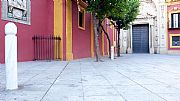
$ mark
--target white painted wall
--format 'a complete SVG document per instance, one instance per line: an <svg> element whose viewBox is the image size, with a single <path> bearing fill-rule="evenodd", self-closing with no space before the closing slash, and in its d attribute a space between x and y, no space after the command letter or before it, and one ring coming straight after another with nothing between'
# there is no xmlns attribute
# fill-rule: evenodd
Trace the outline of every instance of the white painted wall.
<svg viewBox="0 0 180 101"><path fill-rule="evenodd" d="M167 53L167 49L166 45L167 43L166 34L167 36L166 29L167 29L166 26L167 26L166 19L167 7L165 5L165 0L141 0L141 3L139 15L137 16L137 20L136 20L131 24L133 25L138 24L149 24L149 47L150 53L154 54L155 53L159 53L164 54L162 53ZM127 30L127 38L126 42L124 42L121 43L123 47L121 48L123 48L121 52L124 53L125 48L126 48L128 53L132 53L132 34L132 26L131 26L129 30L128 32ZM127 47L124 47L125 43L126 43ZM121 36L121 40L123 37L125 36Z"/></svg>

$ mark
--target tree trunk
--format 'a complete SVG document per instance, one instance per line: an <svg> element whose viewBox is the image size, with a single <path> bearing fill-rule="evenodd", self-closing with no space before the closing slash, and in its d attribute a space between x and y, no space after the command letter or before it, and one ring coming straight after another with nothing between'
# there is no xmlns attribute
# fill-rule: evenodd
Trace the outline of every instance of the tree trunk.
<svg viewBox="0 0 180 101"><path fill-rule="evenodd" d="M120 57L120 28L118 26L118 45L117 52L117 56Z"/></svg>
<svg viewBox="0 0 180 101"><path fill-rule="evenodd" d="M100 24L100 25L106 36L108 40L109 46L109 58L111 58L111 42L108 34L105 30L103 26Z"/></svg>
<svg viewBox="0 0 180 101"><path fill-rule="evenodd" d="M93 27L94 31L95 45L95 49L96 61L99 62L100 60L100 51L99 46L98 33L97 29L98 25L97 27L97 21L95 12L92 14L93 18L93 22L94 28Z"/></svg>

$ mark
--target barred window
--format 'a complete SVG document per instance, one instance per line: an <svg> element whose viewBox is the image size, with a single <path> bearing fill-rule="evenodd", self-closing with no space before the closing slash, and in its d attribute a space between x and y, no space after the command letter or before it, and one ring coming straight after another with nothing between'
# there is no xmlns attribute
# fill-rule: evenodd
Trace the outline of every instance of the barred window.
<svg viewBox="0 0 180 101"><path fill-rule="evenodd" d="M180 46L180 36L172 36L172 46Z"/></svg>
<svg viewBox="0 0 180 101"><path fill-rule="evenodd" d="M180 48L180 34L170 34L170 48Z"/></svg>
<svg viewBox="0 0 180 101"><path fill-rule="evenodd" d="M180 13L172 13L171 16L171 27L169 28L180 28Z"/></svg>
<svg viewBox="0 0 180 101"><path fill-rule="evenodd" d="M80 9L78 12L78 27L81 29L85 29L85 9L81 8Z"/></svg>

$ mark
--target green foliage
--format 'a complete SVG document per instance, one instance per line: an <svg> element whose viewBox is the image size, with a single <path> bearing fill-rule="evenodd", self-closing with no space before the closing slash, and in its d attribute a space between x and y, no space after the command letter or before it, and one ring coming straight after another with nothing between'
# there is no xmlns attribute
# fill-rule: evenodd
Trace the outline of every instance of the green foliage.
<svg viewBox="0 0 180 101"><path fill-rule="evenodd" d="M119 0L119 2L118 0L116 4L117 6L118 7L114 7L110 12L108 16L109 18L115 21L120 21L121 25L120 28L127 29L130 23L131 22L135 20L137 16L139 11L139 7L140 3L139 0Z"/></svg>
<svg viewBox="0 0 180 101"><path fill-rule="evenodd" d="M130 23L130 22L134 21L137 15L138 15L140 2L138 1L140 0L87 0L88 5L87 10L88 11L93 12L91 13L96 13L96 18L102 20L107 17L108 18L113 19L111 20L116 21L120 20L121 22L121 28L125 28L124 29L128 28L128 27Z"/></svg>
<svg viewBox="0 0 180 101"><path fill-rule="evenodd" d="M99 49L98 32L101 33L100 28L101 27L103 29L103 25L102 27L101 22L106 18L108 18L114 21L116 21L117 26L118 24L118 29L122 28L124 29L128 28L130 22L131 22L135 19L138 14L139 6L140 5L139 0L87 0L88 6L86 10L92 13L93 17L94 30L95 36L95 44L96 50L95 48L96 54L96 61L99 61ZM120 56L120 48L118 44L118 56ZM110 39L107 33L104 29L103 31L106 33L107 38ZM111 44L110 40L109 41L109 49ZM109 51L110 55L111 53L110 49ZM118 38L118 43L119 41L119 36ZM119 35L121 33L117 34ZM118 30L119 31L120 33L120 30Z"/></svg>
<svg viewBox="0 0 180 101"><path fill-rule="evenodd" d="M87 0L88 5L87 10L88 11L93 12L91 13L96 13L97 20L98 19L104 19L108 13L111 9L112 7L113 9L116 0Z"/></svg>

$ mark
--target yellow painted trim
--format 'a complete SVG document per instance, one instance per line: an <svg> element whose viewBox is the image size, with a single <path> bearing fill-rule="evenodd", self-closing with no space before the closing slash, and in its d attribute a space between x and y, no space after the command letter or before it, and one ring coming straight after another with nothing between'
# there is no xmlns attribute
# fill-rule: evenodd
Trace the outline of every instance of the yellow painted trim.
<svg viewBox="0 0 180 101"><path fill-rule="evenodd" d="M180 12L179 8L178 10L172 10L167 12L171 14L174 13L179 13Z"/></svg>
<svg viewBox="0 0 180 101"><path fill-rule="evenodd" d="M167 39L166 44L166 48L168 48L169 44L168 33L169 35L168 30L167 28L166 41Z"/></svg>
<svg viewBox="0 0 180 101"><path fill-rule="evenodd" d="M170 48L180 48L180 46L172 46L172 37L175 36L180 36L180 34L170 34Z"/></svg>
<svg viewBox="0 0 180 101"><path fill-rule="evenodd" d="M166 43L166 47L168 50L169 41L168 37L169 31L168 32L169 26L169 14L167 12L166 17L167 15L166 22L167 20L166 24L167 23L166 36L166 41L167 39Z"/></svg>
<svg viewBox="0 0 180 101"><path fill-rule="evenodd" d="M109 55L109 46L108 39L106 39L107 49L106 48L107 52L107 55Z"/></svg>
<svg viewBox="0 0 180 101"><path fill-rule="evenodd" d="M72 44L72 1L70 0L66 0L66 60L71 61L69 60L73 60Z"/></svg>
<svg viewBox="0 0 180 101"><path fill-rule="evenodd" d="M167 11L167 26L168 24L167 28L170 28L172 22L171 21L171 14L175 13L179 13L180 11L178 8L177 10L173 10ZM171 23L170 24L170 22L171 22Z"/></svg>
<svg viewBox="0 0 180 101"><path fill-rule="evenodd" d="M170 6L168 5L173 5L180 4L180 1L175 1L177 2L166 2L166 5Z"/></svg>
<svg viewBox="0 0 180 101"><path fill-rule="evenodd" d="M116 29L114 26L114 32L115 38L114 43L115 53L116 55L116 49L117 45L116 47L117 43L116 44L117 40L117 36Z"/></svg>
<svg viewBox="0 0 180 101"><path fill-rule="evenodd" d="M105 54L104 49L104 32L102 32L102 56L106 55ZM102 25L103 25L103 24L102 23Z"/></svg>
<svg viewBox="0 0 180 101"><path fill-rule="evenodd" d="M94 33L93 24L92 13L91 15L91 57L94 57Z"/></svg>
<svg viewBox="0 0 180 101"><path fill-rule="evenodd" d="M114 26L112 27L113 33L113 43L112 41L113 46L115 46L114 43L115 39L114 30Z"/></svg>
<svg viewBox="0 0 180 101"><path fill-rule="evenodd" d="M61 0L54 0L54 33L55 37L56 35L61 37L60 48L60 57L62 61L63 59L63 15L62 17L63 13L63 1Z"/></svg>
<svg viewBox="0 0 180 101"><path fill-rule="evenodd" d="M78 28L84 30L85 30L85 23L86 25L85 21L86 17L86 13L84 12L86 12L84 8L80 6L79 9L80 7L80 11L78 11ZM79 26L79 12L83 13L83 27Z"/></svg>

